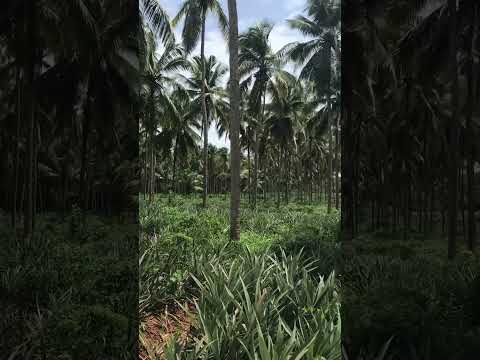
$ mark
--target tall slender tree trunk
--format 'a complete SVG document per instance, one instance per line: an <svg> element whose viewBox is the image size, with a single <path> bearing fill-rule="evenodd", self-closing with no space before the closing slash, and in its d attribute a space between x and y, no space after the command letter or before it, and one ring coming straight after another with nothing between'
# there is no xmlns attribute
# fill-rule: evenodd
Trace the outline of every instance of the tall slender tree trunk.
<svg viewBox="0 0 480 360"><path fill-rule="evenodd" d="M252 197L253 199L252 190L251 171L251 161L250 146L250 142L251 141L247 140L247 161L248 175L247 182L248 194L248 198L250 206L252 206Z"/></svg>
<svg viewBox="0 0 480 360"><path fill-rule="evenodd" d="M360 220L360 216L359 205L360 204L359 197L359 190L360 170L359 172L360 164L359 157L360 157L361 131L361 123L364 119L360 116L359 121L356 127L355 142L354 140L355 145L353 165L353 180L353 197L354 231L353 236L355 237L358 233Z"/></svg>
<svg viewBox="0 0 480 360"><path fill-rule="evenodd" d="M452 96L451 104L452 108L452 117L449 128L449 139L450 145L448 151L450 159L449 163L448 178L448 258L453 259L456 254L456 240L457 226L458 204L458 145L458 86L457 63L457 0L448 0L449 17L450 49L449 48L450 64L450 68L451 72L450 77L452 84L451 90Z"/></svg>
<svg viewBox="0 0 480 360"><path fill-rule="evenodd" d="M24 71L24 106L27 128L27 160L26 164L27 170L25 185L26 185L26 198L24 212L24 238L28 241L32 235L33 211L33 205L34 167L34 143L35 139L34 135L35 113L35 62L36 58L35 35L35 15L36 0L24 3L25 19L25 30L28 46L25 54Z"/></svg>
<svg viewBox="0 0 480 360"><path fill-rule="evenodd" d="M143 156L144 164L144 170L143 174L144 178L144 198L145 200L149 191L148 172L148 146L146 146L145 149L144 158Z"/></svg>
<svg viewBox="0 0 480 360"><path fill-rule="evenodd" d="M252 207L255 208L256 206L257 200L258 182L259 160L259 145L258 132L258 128L256 128L254 134L254 158L253 179L253 190Z"/></svg>
<svg viewBox="0 0 480 360"><path fill-rule="evenodd" d="M155 157L155 152L153 142L153 130L150 134L149 149L150 155L149 153L150 161L150 166L149 171L150 169L149 184L149 202L153 201L154 192L155 176L155 165L154 161Z"/></svg>
<svg viewBox="0 0 480 360"><path fill-rule="evenodd" d="M39 149L40 133L39 129L38 120L34 116L34 138L33 161L33 167L34 171L33 175L32 208L32 217L31 221L32 221L31 227L33 232L35 229L36 219L38 204L37 205L38 199L38 192L39 194L38 187L38 159Z"/></svg>
<svg viewBox="0 0 480 360"><path fill-rule="evenodd" d="M175 139L175 143L173 151L172 171L172 183L171 185L169 201L171 202L171 197L172 193L175 194L176 194L176 167L178 148L178 136L176 136Z"/></svg>
<svg viewBox="0 0 480 360"><path fill-rule="evenodd" d="M475 247L475 230L474 194L473 190L474 182L474 160L475 150L474 143L475 141L472 121L474 105L474 102L476 98L476 89L477 67L473 59L477 36L476 36L478 29L478 3L472 0L472 13L473 21L471 22L470 47L470 57L468 63L468 73L467 77L468 85L467 113L466 126L467 129L466 134L467 172L467 188L466 192L467 202L467 217L468 221L467 230L467 241L468 247L472 252Z"/></svg>
<svg viewBox="0 0 480 360"><path fill-rule="evenodd" d="M328 121L327 119L328 127L328 138L329 142L328 146L329 150L328 152L327 185L327 212L330 213L332 206L332 182L333 160L333 146L332 129L330 119L331 121L330 112L329 114L330 98L327 101L327 113Z"/></svg>
<svg viewBox="0 0 480 360"><path fill-rule="evenodd" d="M231 193L230 216L230 240L235 241L239 241L240 237L240 142L239 138L240 124L240 92L239 83L238 60L238 22L236 0L228 0L229 24L229 52L230 74L230 83L229 87L230 97L230 112L231 116L230 127L230 138L231 146L230 150L231 172Z"/></svg>
<svg viewBox="0 0 480 360"><path fill-rule="evenodd" d="M335 185L335 205L336 209L339 209L340 203L340 196L339 173L340 168L339 165L340 161L339 142L339 122L340 114L339 114L336 119L335 130L335 179L334 177Z"/></svg>
<svg viewBox="0 0 480 360"><path fill-rule="evenodd" d="M282 147L279 143L279 148L277 168L277 179L276 183L277 201L276 205L278 209L280 207L281 197L281 178L282 172L281 173L282 156Z"/></svg>
<svg viewBox="0 0 480 360"><path fill-rule="evenodd" d="M92 80L89 76L88 83L88 89L83 117L82 137L81 158L80 181L80 187L79 202L80 206L84 214L86 210L86 202L87 194L86 196L87 178L86 174L87 158L87 151L88 139L90 131L91 120L92 112L92 104L93 100L92 97L93 87Z"/></svg>
<svg viewBox="0 0 480 360"><path fill-rule="evenodd" d="M254 189L253 196L253 205L254 209L256 207L257 199L258 180L259 162L260 157L259 154L260 143L259 134L259 126L263 126L265 119L265 113L266 91L266 86L263 93L261 124L256 126L254 133L254 164L253 185Z"/></svg>
<svg viewBox="0 0 480 360"><path fill-rule="evenodd" d="M12 210L12 226L14 230L14 235L16 239L17 233L17 204L19 181L19 165L20 149L19 151L20 143L20 133L21 125L23 118L23 108L22 104L23 88L23 79L21 75L21 66L20 59L18 56L17 61L16 77L17 91L17 101L16 108L17 116L15 144L14 155L14 188ZM17 25L17 37L21 45L21 27ZM19 44L19 48L23 47Z"/></svg>
<svg viewBox="0 0 480 360"><path fill-rule="evenodd" d="M283 152L284 156L284 189L285 203L288 204L289 202L289 156L288 147L286 144L282 147L284 148Z"/></svg>
<svg viewBox="0 0 480 360"><path fill-rule="evenodd" d="M203 189L202 206L205 207L207 206L208 189L208 125L208 119L206 105L206 72L205 49L205 34L206 12L206 8L202 10L201 41L201 50L202 72L201 99L202 106L203 126L203 141L204 139L203 158L204 165L203 172Z"/></svg>

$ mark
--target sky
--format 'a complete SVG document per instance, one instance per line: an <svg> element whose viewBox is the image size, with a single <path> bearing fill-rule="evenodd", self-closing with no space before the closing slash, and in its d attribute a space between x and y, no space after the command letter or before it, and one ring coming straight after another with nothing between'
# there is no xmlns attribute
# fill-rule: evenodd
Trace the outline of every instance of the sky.
<svg viewBox="0 0 480 360"><path fill-rule="evenodd" d="M290 29L285 19L292 18L303 12L306 2L305 0L237 0L237 8L239 23L239 33L243 32L249 27L263 20L268 20L275 24L270 37L271 46L275 52L288 43L296 41L304 41L304 36L297 31ZM206 56L213 55L227 66L229 62L227 44L222 35L219 29L218 23L213 16L209 16L206 21L205 48ZM160 2L171 18L176 15L183 1L181 0L161 0ZM213 125L209 130L209 143L219 147L229 147L229 141L225 138L219 138ZM175 29L175 34L178 41L181 39L181 31L183 24L182 21ZM220 0L225 13L228 18L228 11L227 0ZM196 55L200 53L200 47L199 44L192 54ZM287 70L294 71L293 65Z"/></svg>

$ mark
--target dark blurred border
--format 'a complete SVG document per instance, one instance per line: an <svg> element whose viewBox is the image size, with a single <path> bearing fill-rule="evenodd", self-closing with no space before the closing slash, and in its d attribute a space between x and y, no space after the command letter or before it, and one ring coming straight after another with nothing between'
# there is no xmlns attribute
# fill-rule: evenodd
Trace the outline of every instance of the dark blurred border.
<svg viewBox="0 0 480 360"><path fill-rule="evenodd" d="M480 260L477 247L480 222L480 166L479 77L478 66L480 3L472 0L428 0L414 1L342 0L342 230L343 260L339 265L342 294L342 333L345 358L420 359L469 359L477 357L480 350L480 320L478 308L480 297Z"/></svg>
<svg viewBox="0 0 480 360"><path fill-rule="evenodd" d="M138 173L139 59L139 5L137 0L4 0L0 16L0 247L0 351L4 359L138 359Z"/></svg>

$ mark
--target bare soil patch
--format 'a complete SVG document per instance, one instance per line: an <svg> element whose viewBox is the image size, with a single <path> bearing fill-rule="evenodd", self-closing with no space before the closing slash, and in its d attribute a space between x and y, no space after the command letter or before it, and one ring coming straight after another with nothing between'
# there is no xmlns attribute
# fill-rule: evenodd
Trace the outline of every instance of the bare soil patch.
<svg viewBox="0 0 480 360"><path fill-rule="evenodd" d="M176 335L178 340L181 345L185 345L191 337L191 332L193 328L195 320L194 305L190 302L187 302L182 305L190 310L184 311L181 306L167 307L160 313L156 314L151 314L141 321L140 330L140 349L139 360L154 360L163 358L166 345Z"/></svg>

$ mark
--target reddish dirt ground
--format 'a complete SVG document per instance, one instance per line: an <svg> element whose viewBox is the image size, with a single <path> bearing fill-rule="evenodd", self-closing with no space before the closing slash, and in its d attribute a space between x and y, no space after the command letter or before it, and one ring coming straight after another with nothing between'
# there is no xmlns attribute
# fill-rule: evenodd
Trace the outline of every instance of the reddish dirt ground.
<svg viewBox="0 0 480 360"><path fill-rule="evenodd" d="M181 345L185 345L189 339L195 318L193 313L194 307L192 303L184 303L184 307L188 306L189 311L185 312L180 306L165 308L163 312L156 314L152 314L146 317L141 323L141 327L140 331L141 335L139 360L152 360L161 359L164 354L164 350L166 345L172 337L176 334L177 338Z"/></svg>

